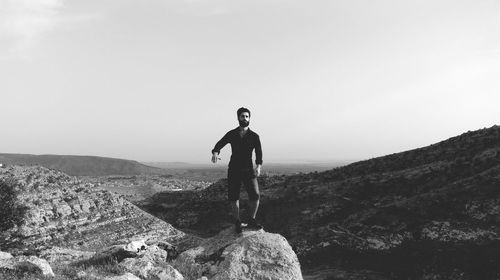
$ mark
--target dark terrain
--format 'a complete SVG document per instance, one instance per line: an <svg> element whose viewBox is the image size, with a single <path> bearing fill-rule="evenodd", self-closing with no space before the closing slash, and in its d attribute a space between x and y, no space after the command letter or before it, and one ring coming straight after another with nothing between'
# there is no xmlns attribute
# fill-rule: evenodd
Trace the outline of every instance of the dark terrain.
<svg viewBox="0 0 500 280"><path fill-rule="evenodd" d="M204 181L215 182L223 178L227 177L227 162L222 161L215 164L211 163L203 164L194 164L178 162L169 163L167 162L145 162L144 164L164 169L175 178L197 181ZM311 163L307 162L301 163L265 163L262 170L263 175L271 176L276 175L290 175L300 173L305 173L317 171L323 171L331 169L331 168L344 165L348 163L347 161L331 161L333 162L321 163Z"/></svg>
<svg viewBox="0 0 500 280"><path fill-rule="evenodd" d="M279 233L286 237L299 257L306 279L500 279L500 126L494 126L490 128L466 133L426 147L363 161L322 172L284 176L263 176L259 178L262 198L258 217L263 223L267 231ZM172 224L176 228L206 236L214 235L222 228L230 225L229 209L226 200L226 180L220 180L207 188L197 191L165 192L156 194L150 199L139 203L140 207ZM243 191L242 207L245 218L246 196Z"/></svg>

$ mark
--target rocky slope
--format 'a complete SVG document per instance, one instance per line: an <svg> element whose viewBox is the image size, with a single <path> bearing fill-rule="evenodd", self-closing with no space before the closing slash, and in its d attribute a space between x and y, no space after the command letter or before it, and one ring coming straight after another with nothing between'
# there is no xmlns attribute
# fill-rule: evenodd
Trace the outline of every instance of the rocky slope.
<svg viewBox="0 0 500 280"><path fill-rule="evenodd" d="M427 147L359 162L327 171L289 176L261 177L259 181L262 197L259 216L268 231L280 233L287 238L297 253L306 274L305 279L500 279L500 170L500 126L466 133ZM226 200L226 181L222 180L199 192L162 193L141 204L144 209L182 229L195 231L208 236L216 234L220 228L227 225L229 211Z"/></svg>
<svg viewBox="0 0 500 280"><path fill-rule="evenodd" d="M185 234L170 225L143 211L124 199L92 184L84 182L60 172L37 166L29 167L9 166L5 168L0 168L0 179L12 178L18 183L19 193L18 200L27 210L22 224L1 233L0 244L1 250L18 251L39 251L51 246L61 246L84 250L94 250L108 244L133 237L142 236L146 239L160 238L167 241L171 241L184 238Z"/></svg>
<svg viewBox="0 0 500 280"><path fill-rule="evenodd" d="M112 158L92 156L55 155L41 155L0 153L0 163L10 165L19 165L32 166L37 165L53 169L59 170L67 174L75 176L82 176L80 175L91 176L118 175L151 174L164 174L165 170L158 168L145 165L136 161Z"/></svg>

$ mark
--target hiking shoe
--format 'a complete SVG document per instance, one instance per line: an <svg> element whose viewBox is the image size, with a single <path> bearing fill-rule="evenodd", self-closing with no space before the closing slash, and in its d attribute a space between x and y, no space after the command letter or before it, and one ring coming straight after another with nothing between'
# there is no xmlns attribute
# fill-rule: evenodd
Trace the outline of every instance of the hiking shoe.
<svg viewBox="0 0 500 280"><path fill-rule="evenodd" d="M241 220L240 222L239 220L235 222L235 232L238 234L242 233L242 225Z"/></svg>
<svg viewBox="0 0 500 280"><path fill-rule="evenodd" d="M257 230L263 229L263 226L261 224L257 223L258 222L254 219L250 219L248 223L247 228Z"/></svg>

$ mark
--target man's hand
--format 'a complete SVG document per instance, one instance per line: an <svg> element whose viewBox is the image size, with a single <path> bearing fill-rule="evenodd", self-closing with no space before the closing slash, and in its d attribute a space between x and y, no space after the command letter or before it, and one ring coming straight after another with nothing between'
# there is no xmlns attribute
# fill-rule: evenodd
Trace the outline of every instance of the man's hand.
<svg viewBox="0 0 500 280"><path fill-rule="evenodd" d="M213 163L217 163L217 160L220 160L219 156L218 158L218 153L214 152L212 156L211 162L212 161Z"/></svg>
<svg viewBox="0 0 500 280"><path fill-rule="evenodd" d="M254 171L255 175L255 176L259 177L261 173L261 165L257 165Z"/></svg>

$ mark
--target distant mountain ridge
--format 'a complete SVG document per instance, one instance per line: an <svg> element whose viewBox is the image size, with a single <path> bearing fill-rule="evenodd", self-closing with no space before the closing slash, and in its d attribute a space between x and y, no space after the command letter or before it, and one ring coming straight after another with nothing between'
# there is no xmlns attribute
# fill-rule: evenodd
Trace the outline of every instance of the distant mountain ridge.
<svg viewBox="0 0 500 280"><path fill-rule="evenodd" d="M133 160L129 160L113 158L93 156L59 155L42 155L22 154L0 153L0 163L11 165L28 165L26 166L37 165L49 168L59 170L69 175L76 176L94 176L117 175L159 174L165 172L162 169L145 165Z"/></svg>

